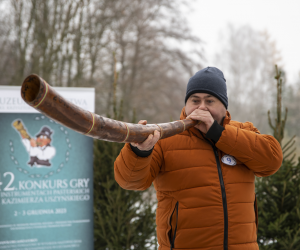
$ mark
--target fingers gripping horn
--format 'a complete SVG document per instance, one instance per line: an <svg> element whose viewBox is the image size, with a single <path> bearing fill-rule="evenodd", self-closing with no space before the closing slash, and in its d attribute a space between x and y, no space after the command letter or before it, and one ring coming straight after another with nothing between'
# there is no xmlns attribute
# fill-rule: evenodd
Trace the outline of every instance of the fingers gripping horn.
<svg viewBox="0 0 300 250"><path fill-rule="evenodd" d="M26 103L48 117L65 126L82 134L101 140L116 142L132 142L139 143L144 141L151 134L156 130L160 131L161 137L160 139L166 138L177 134L196 125L199 122L191 120L182 120L173 122L157 124L150 124L146 125L127 123L107 118L87 111L77 106L60 96L47 82L37 75L34 74L27 77L24 81L21 88L21 96Z"/></svg>

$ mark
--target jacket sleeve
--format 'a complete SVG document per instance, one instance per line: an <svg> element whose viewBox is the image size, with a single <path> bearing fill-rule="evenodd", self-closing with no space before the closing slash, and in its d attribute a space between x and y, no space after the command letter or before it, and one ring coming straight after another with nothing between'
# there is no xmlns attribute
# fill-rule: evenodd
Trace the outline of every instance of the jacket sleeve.
<svg viewBox="0 0 300 250"><path fill-rule="evenodd" d="M253 125L253 124L249 122L242 124L238 127L229 124L225 125L225 130L223 130L220 138L215 146L225 153L233 156L240 161L244 163L247 167L253 171L255 175L259 177L268 176L274 174L280 167L282 163L283 158L282 151L281 147L279 143L273 136L261 134Z"/></svg>
<svg viewBox="0 0 300 250"><path fill-rule="evenodd" d="M125 189L132 190L145 190L150 187L153 181L158 174L160 170L163 161L162 152L159 142L155 146L152 153L146 157L140 157L135 154L132 150L129 143L126 143L116 160L114 164L114 171L115 179L120 186Z"/></svg>

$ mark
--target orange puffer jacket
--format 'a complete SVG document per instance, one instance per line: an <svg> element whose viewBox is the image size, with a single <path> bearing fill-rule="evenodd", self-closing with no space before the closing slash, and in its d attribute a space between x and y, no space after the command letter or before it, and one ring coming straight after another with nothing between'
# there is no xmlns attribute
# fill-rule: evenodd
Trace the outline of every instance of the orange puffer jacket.
<svg viewBox="0 0 300 250"><path fill-rule="evenodd" d="M126 144L115 162L115 179L122 188L132 190L145 190L154 182L158 201L156 217L159 250L254 250L258 250L257 237L257 216L255 192L255 175L260 177L271 175L278 170L282 162L282 151L280 145L273 136L260 134L251 122L242 123L231 120L230 115L227 111L223 124L224 129L219 139L215 145L195 128L190 129L172 137L160 140L149 157L138 157L131 149L130 145ZM185 119L185 112L183 107L180 119Z"/></svg>

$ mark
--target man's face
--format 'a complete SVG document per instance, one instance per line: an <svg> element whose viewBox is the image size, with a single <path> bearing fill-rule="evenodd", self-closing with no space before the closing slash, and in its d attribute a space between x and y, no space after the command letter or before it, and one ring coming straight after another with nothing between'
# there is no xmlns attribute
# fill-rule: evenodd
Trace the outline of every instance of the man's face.
<svg viewBox="0 0 300 250"><path fill-rule="evenodd" d="M41 147L48 145L51 141L52 140L47 137L48 136L42 135L41 135L37 138L36 142L37 140L37 145Z"/></svg>
<svg viewBox="0 0 300 250"><path fill-rule="evenodd" d="M226 109L222 102L217 98L209 94L205 93L195 93L190 96L186 103L185 110L187 116L191 114L194 110L200 108L198 109L209 111L214 119L215 120L220 124L221 124L223 118L226 114Z"/></svg>

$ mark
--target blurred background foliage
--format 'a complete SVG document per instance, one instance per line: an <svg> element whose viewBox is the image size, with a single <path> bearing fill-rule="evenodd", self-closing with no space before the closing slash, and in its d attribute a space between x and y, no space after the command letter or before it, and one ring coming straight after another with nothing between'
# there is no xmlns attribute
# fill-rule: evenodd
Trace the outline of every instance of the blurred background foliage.
<svg viewBox="0 0 300 250"><path fill-rule="evenodd" d="M20 85L28 74L35 73L41 76L49 83L54 86L75 87L94 87L97 93L96 104L96 113L104 115L112 111L114 52L116 57L119 75L117 89L118 100L123 100L123 112L125 121L129 121L134 108L139 117L157 122L169 121L171 117L178 117L184 102L185 82L197 69L201 68L201 44L200 39L192 36L186 23L180 12L180 6L185 2L181 0L70 0L63 1L55 0L44 1L35 0L12 0L2 1L1 8L0 33L0 85ZM192 44L189 51L185 51L182 47L182 43Z"/></svg>
<svg viewBox="0 0 300 250"><path fill-rule="evenodd" d="M205 64L205 44L200 38L193 35L182 10L188 6L192 9L192 3L185 0L71 0L64 1L54 0L45 1L32 0L0 0L0 85L20 85L28 74L35 73L40 75L53 86L92 87L96 88L96 113L103 115L113 111L113 76L114 54L116 55L117 69L119 76L117 86L117 100L123 100L124 121L130 121L135 109L137 121L146 118L150 124L179 119L179 115L184 103L185 90L188 79L197 71L206 66L214 66ZM286 126L286 140L295 135L300 136L298 127L300 116L298 109L300 102L300 76L297 82L286 83L284 70L281 66L281 54L267 32L260 32L247 25L239 26L230 24L220 32L219 44L215 51L214 62L224 73L227 80L229 100L229 110L234 120L244 121L251 120L262 133L271 133L265 114L271 108L271 113L276 114L276 85L273 80L274 72L274 65L278 64L283 73L283 101L289 110L290 117ZM299 141L296 155L300 155Z"/></svg>
<svg viewBox="0 0 300 250"><path fill-rule="evenodd" d="M135 109L137 121L146 118L149 123L165 122L178 119L184 103L185 90L188 79L197 71L206 66L214 66L205 64L205 44L200 38L193 35L182 10L188 6L192 9L192 3L185 0L71 0L64 1L54 0L46 1L32 0L0 0L0 15L0 85L20 85L28 74L35 73L40 75L53 86L92 87L96 88L96 113L103 115L113 112L113 78L114 54L116 55L117 69L119 76L117 86L117 100L123 100L124 121L130 121ZM220 32L219 45L215 51L214 62L224 73L227 80L229 100L229 110L234 120L244 121L251 120L262 133L271 133L265 114L271 108L271 113L276 114L276 85L273 80L275 63L279 65L283 78L283 101L289 110L290 117L286 127L286 141L295 134L299 137L300 133L297 125L300 121L298 109L300 102L300 76L298 82L286 83L284 70L281 66L281 54L267 32L260 32L246 25L241 26L229 25ZM300 147L297 147L297 154L300 155Z"/></svg>
<svg viewBox="0 0 300 250"><path fill-rule="evenodd" d="M200 38L193 35L182 12L182 6L188 6L190 1L178 0L53 0L0 0L0 85L13 85L20 86L24 78L31 73L37 73L53 86L74 87L93 87L96 91L96 113L129 122L147 119L149 123L166 122L179 119L180 112L183 106L187 80L196 72L206 66L215 66L205 64L205 44ZM274 65L278 64L281 72L282 106L288 108L288 117L284 126L283 147L288 144L293 136L300 137L300 76L297 82L286 82L285 70L281 66L281 55L268 33L258 31L246 25L239 27L229 24L220 34L219 44L216 49L214 57L215 64L224 72L227 83L229 99L229 110L234 121L251 121L263 133L274 134L268 122L268 109L271 117L276 117L278 104ZM94 147L95 162L94 169L95 249L134 249L155 248L155 239L153 189L143 192L130 192L120 189L113 179L113 162L123 145L95 140ZM283 162L282 170L272 177L259 179L257 183L258 201L260 216L259 240L265 249L296 249L295 245L299 243L299 232L295 223L299 223L299 163L288 159ZM300 145L296 140L296 159L300 154ZM283 243L276 248L274 244L281 239ZM288 245L292 240L294 245Z"/></svg>

